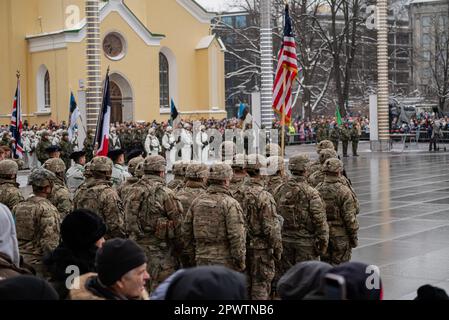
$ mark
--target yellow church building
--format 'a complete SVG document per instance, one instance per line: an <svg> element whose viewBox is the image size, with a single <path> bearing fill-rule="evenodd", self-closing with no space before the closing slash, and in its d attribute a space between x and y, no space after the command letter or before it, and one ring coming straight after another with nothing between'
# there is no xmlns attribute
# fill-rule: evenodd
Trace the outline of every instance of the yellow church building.
<svg viewBox="0 0 449 320"><path fill-rule="evenodd" d="M100 0L101 67L103 79L109 66L110 70L112 109L111 122L166 120L170 117L170 99L174 100L183 118L192 119L203 117L225 118L224 46L220 39L209 32L212 13L208 12L193 0ZM0 0L0 42L2 46L0 53L0 123L9 123L16 83L16 69L21 71L22 107L23 117L31 124L41 124L51 119L57 122L68 121L70 91L74 93L85 120L86 88L86 25L84 0Z"/></svg>

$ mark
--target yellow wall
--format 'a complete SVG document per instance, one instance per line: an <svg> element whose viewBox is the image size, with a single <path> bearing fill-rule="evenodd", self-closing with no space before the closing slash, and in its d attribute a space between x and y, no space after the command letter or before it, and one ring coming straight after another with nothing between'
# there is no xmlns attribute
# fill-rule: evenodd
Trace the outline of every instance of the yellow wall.
<svg viewBox="0 0 449 320"><path fill-rule="evenodd" d="M134 120L166 120L170 116L166 114L161 115L159 109L159 52L162 47L168 47L176 57L177 69L177 108L182 112L203 110L207 113L210 107L210 68L211 54L217 55L219 77L218 82L220 107L224 110L224 56L215 40L209 49L195 50L202 38L209 35L209 24L200 22L174 0L125 0L124 2L152 33L165 35L160 47L148 47L143 41L116 12L111 13L102 23L101 28L102 39L107 32L113 30L120 31L128 41L127 55L120 61L112 61L102 55L102 73L104 77L108 65L112 72L117 71L129 80L134 96ZM0 53L0 123L8 123L16 84L15 71L19 68L22 74L22 98L24 114L31 114L29 119L30 123L42 123L50 119L60 122L68 119L69 94L71 90L76 94L79 89L79 79L85 79L85 53L84 40L80 43L67 43L67 48L30 54L26 36L65 29L67 16L65 10L70 5L77 5L80 10L80 19L84 19L84 10L85 0L0 0L0 43L5 44ZM45 64L50 73L52 110L51 116L33 115L37 108L36 85L36 74L41 64Z"/></svg>

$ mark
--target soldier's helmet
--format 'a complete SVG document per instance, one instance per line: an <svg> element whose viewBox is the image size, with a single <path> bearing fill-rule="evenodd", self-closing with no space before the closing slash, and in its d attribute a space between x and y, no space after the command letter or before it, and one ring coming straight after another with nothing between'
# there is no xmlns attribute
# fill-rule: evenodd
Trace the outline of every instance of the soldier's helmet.
<svg viewBox="0 0 449 320"><path fill-rule="evenodd" d="M173 165L172 173L177 176L185 176L187 167L188 166L190 162L186 161L176 161Z"/></svg>
<svg viewBox="0 0 449 320"><path fill-rule="evenodd" d="M135 175L136 169L139 163L144 162L145 159L141 156L134 158L129 161L128 166L128 172L133 175Z"/></svg>
<svg viewBox="0 0 449 320"><path fill-rule="evenodd" d="M250 154L252 155L248 155L247 158L246 169L253 170L258 170L263 169L267 167L267 160L263 155L255 154Z"/></svg>
<svg viewBox="0 0 449 320"><path fill-rule="evenodd" d="M266 145L265 149L265 153L267 157L276 156L280 156L282 155L281 148L278 144L272 143L270 143Z"/></svg>
<svg viewBox="0 0 449 320"><path fill-rule="evenodd" d="M221 145L220 147L222 155L222 160L231 160L231 162L233 158L236 153L236 146L234 142L230 141L224 141Z"/></svg>
<svg viewBox="0 0 449 320"><path fill-rule="evenodd" d="M43 167L48 170L56 174L63 173L65 172L66 168L65 164L63 160L59 158L51 158L53 159L49 159L44 163Z"/></svg>
<svg viewBox="0 0 449 320"><path fill-rule="evenodd" d="M43 130L41 133L41 137L47 137L51 134L46 130Z"/></svg>
<svg viewBox="0 0 449 320"><path fill-rule="evenodd" d="M338 158L337 152L333 149L322 149L319 155L319 160L321 164L324 164L326 160L327 160L331 158Z"/></svg>
<svg viewBox="0 0 449 320"><path fill-rule="evenodd" d="M90 171L93 172L110 172L112 171L113 163L111 159L107 157L99 156L94 158L93 158L90 165Z"/></svg>
<svg viewBox="0 0 449 320"><path fill-rule="evenodd" d="M334 149L334 147L333 143L329 140L324 140L320 142L319 142L316 148L317 148L317 153L319 154L322 150L327 149Z"/></svg>
<svg viewBox="0 0 449 320"><path fill-rule="evenodd" d="M15 161L7 159L5 160L0 161L0 175L17 175L18 169L18 165Z"/></svg>
<svg viewBox="0 0 449 320"><path fill-rule="evenodd" d="M143 163L143 169L145 173L150 172L165 172L166 164L166 159L159 155L152 155L146 157Z"/></svg>
<svg viewBox="0 0 449 320"><path fill-rule="evenodd" d="M244 154L236 154L234 157L234 159L231 166L232 168L243 169L246 167L247 160L247 156Z"/></svg>
<svg viewBox="0 0 449 320"><path fill-rule="evenodd" d="M195 179L200 179L208 177L209 171L209 169L207 165L202 163L196 162L192 162L187 166L185 174L186 178Z"/></svg>
<svg viewBox="0 0 449 320"><path fill-rule="evenodd" d="M211 180L223 181L231 179L233 175L233 171L230 165L229 165L225 163L216 163L212 165L211 166L209 170L209 175L208 179Z"/></svg>
<svg viewBox="0 0 449 320"><path fill-rule="evenodd" d="M299 154L294 156L289 159L289 163L288 168L291 172L302 172L306 170L310 161L307 155L303 154Z"/></svg>
<svg viewBox="0 0 449 320"><path fill-rule="evenodd" d="M145 173L144 172L143 167L144 169L144 163L143 161L139 163L138 164L135 169L134 176L138 178L139 178L143 177Z"/></svg>
<svg viewBox="0 0 449 320"><path fill-rule="evenodd" d="M56 179L56 177L54 173L42 167L36 169L32 171L28 179L28 184L32 186L43 187L50 186L54 185L53 184Z"/></svg>
<svg viewBox="0 0 449 320"><path fill-rule="evenodd" d="M267 159L267 174L269 175L273 175L280 171L282 174L285 170L285 162L283 157L281 156L272 156Z"/></svg>
<svg viewBox="0 0 449 320"><path fill-rule="evenodd" d="M336 158L329 158L324 164L324 172L333 173L337 173L342 172L343 168L343 162L340 160Z"/></svg>
<svg viewBox="0 0 449 320"><path fill-rule="evenodd" d="M63 131L62 133L62 137L69 136L69 135L68 131Z"/></svg>

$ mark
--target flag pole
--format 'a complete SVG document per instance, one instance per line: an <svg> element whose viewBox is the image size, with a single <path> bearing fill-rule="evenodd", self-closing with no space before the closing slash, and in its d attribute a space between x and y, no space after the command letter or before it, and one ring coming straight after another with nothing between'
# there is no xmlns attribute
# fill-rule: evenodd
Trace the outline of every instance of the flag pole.
<svg viewBox="0 0 449 320"><path fill-rule="evenodd" d="M282 152L281 156L284 157L285 155L285 112L286 107L285 98L284 100L281 116L281 148ZM283 86L285 91L286 85L286 69L284 68Z"/></svg>

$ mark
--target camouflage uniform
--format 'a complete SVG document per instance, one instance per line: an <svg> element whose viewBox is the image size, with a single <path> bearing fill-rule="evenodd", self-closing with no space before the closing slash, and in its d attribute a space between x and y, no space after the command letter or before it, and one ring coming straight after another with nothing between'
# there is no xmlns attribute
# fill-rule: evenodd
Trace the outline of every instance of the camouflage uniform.
<svg viewBox="0 0 449 320"><path fill-rule="evenodd" d="M324 124L322 124L318 126L316 135L317 139L317 143L318 143L324 140L328 139L328 133Z"/></svg>
<svg viewBox="0 0 449 320"><path fill-rule="evenodd" d="M71 196L69 191L65 185L63 177L66 169L63 159L49 159L44 163L43 167L48 170L52 172L56 175L56 179L53 186L51 194L48 199L58 210L61 216L61 221L73 210L73 206Z"/></svg>
<svg viewBox="0 0 449 320"><path fill-rule="evenodd" d="M341 128L340 133L340 138L342 142L343 156L346 157L348 156L347 151L348 151L348 147L351 136L350 130L347 126L347 124L346 124Z"/></svg>
<svg viewBox="0 0 449 320"><path fill-rule="evenodd" d="M176 161L173 166L173 168L172 172L174 176L174 179L167 184L168 188L174 191L178 190L184 187L185 181L184 182L185 178L186 169L189 163L190 162L182 161Z"/></svg>
<svg viewBox="0 0 449 320"><path fill-rule="evenodd" d="M0 161L0 202L7 206L12 212L15 206L19 203L24 201L24 198L19 189L19 185L14 177L13 179L12 176L16 176L18 171L18 166L16 162L12 160L7 159Z"/></svg>
<svg viewBox="0 0 449 320"><path fill-rule="evenodd" d="M185 186L177 191L177 197L181 202L183 208L184 214L187 213L188 210L193 201L198 197L203 195L206 191L205 181L203 181L208 175L209 170L207 165L197 162L192 162L187 166L186 173L186 181Z"/></svg>
<svg viewBox="0 0 449 320"><path fill-rule="evenodd" d="M319 156L322 150L331 149L335 151L335 149L333 143L329 140L322 140L324 141L319 142L316 147L318 156ZM322 164L318 158L316 161L309 163L309 165L306 172L306 176L308 177L314 173L322 168Z"/></svg>
<svg viewBox="0 0 449 320"><path fill-rule="evenodd" d="M280 226L276 211L276 204L272 195L264 190L264 186L262 177L251 176L253 171L260 175L260 169L266 167L266 161L264 157L259 155L248 155L248 162L246 166L250 173L250 178L246 185L242 206L246 222L247 232L247 272L249 279L249 293L252 300L267 300L271 292L271 284L275 274L275 259L280 261L282 252L281 226Z"/></svg>
<svg viewBox="0 0 449 320"><path fill-rule="evenodd" d="M236 154L231 166L233 170L233 176L230 183L229 190L234 199L236 199L242 207L243 202L243 198L245 191L245 182L247 181L248 177L247 173L244 171L246 164L246 156L243 154Z"/></svg>
<svg viewBox="0 0 449 320"><path fill-rule="evenodd" d="M94 176L87 179L78 189L74 197L74 208L79 209L84 208L92 211L102 217L107 227L106 238L126 237L125 230L124 213L122 203L115 189L112 188L112 183L110 177L112 170L112 162L109 158L103 157L95 157L90 164L89 167Z"/></svg>
<svg viewBox="0 0 449 320"><path fill-rule="evenodd" d="M130 237L143 247L148 257L150 257L148 264L148 271L150 278L148 285L151 292L163 281L178 269L178 258L177 253L181 252L181 224L182 206L180 201L176 197L173 191L165 186L165 180L159 176L160 172L165 172L166 160L162 157L158 155L156 156L148 156L143 163L143 167L145 174L140 181L135 184L132 192L125 203L125 209Z"/></svg>
<svg viewBox="0 0 449 320"><path fill-rule="evenodd" d="M330 131L329 140L333 143L335 151L338 152L338 145L340 137L340 130L337 125L336 123L333 128Z"/></svg>
<svg viewBox="0 0 449 320"><path fill-rule="evenodd" d="M265 179L265 188L270 194L274 195L276 189L287 181L287 177L285 173L285 169L284 158L279 156L272 156L267 159L267 175Z"/></svg>
<svg viewBox="0 0 449 320"><path fill-rule="evenodd" d="M319 183L323 182L325 177L325 174L323 170L323 166L326 160L332 158L338 158L338 156L334 149L325 149L320 151L319 158L319 166L318 170L317 170L311 174L308 175L308 181L309 185L315 188L317 187Z"/></svg>
<svg viewBox="0 0 449 320"><path fill-rule="evenodd" d="M61 152L60 157L64 162L67 169L71 167L71 159L70 157L73 152L73 146L71 142L70 141L66 141L64 138L66 135L68 138L68 134L67 132L63 132L62 136L63 138L60 143Z"/></svg>
<svg viewBox="0 0 449 320"><path fill-rule="evenodd" d="M191 265L195 266L208 265L222 265L240 272L244 271L246 266L245 260L246 254L246 234L242 209L237 201L231 197L229 190L225 186L220 184L224 181L229 181L232 177L232 169L229 165L222 163L212 164L209 173L209 186L206 193L194 201L185 216L182 227L182 233L184 241L184 248L186 255L190 257Z"/></svg>
<svg viewBox="0 0 449 320"><path fill-rule="evenodd" d="M298 155L291 158L289 162L289 169L293 175L286 183L277 190L275 197L277 204L279 214L285 219L282 231L282 235L284 251L280 268L280 274L283 274L298 262L313 260L319 260L321 255L325 254L329 238L329 229L326 220L326 213L323 201L322 201L318 192L307 184L307 180L304 174L308 164L308 158L303 155Z"/></svg>
<svg viewBox="0 0 449 320"><path fill-rule="evenodd" d="M322 258L322 260L331 264L336 265L349 261L351 258L351 249L357 247L358 241L357 233L359 226L356 216L358 209L357 204L354 200L351 190L341 182L341 178L338 174L342 172L343 168L343 163L337 159L328 159L324 165L324 171L327 173L324 182L318 185L317 189L325 203L326 207L326 211L329 228L329 244L327 253Z"/></svg>
<svg viewBox="0 0 449 320"><path fill-rule="evenodd" d="M129 161L128 166L128 171L132 176L126 179L126 181L121 184L118 188L117 191L119 196L123 203L125 203L125 200L132 191L134 184L138 182L143 175L143 173L142 166L139 164L143 163L144 159L141 155Z"/></svg>
<svg viewBox="0 0 449 320"><path fill-rule="evenodd" d="M19 249L24 258L25 262L33 266L39 275L44 275L44 270L42 260L43 257L51 252L58 246L61 220L57 208L52 205L50 201L42 197L32 195L27 200L18 204L14 209L16 220L17 237L19 244ZM43 168L40 168L33 171L29 177L29 184L38 187L52 186L53 182L56 178L53 173Z"/></svg>
<svg viewBox="0 0 449 320"><path fill-rule="evenodd" d="M112 178L111 178L113 185L115 188L119 188L126 180L127 179L131 177L131 175L122 164L116 163L114 165L113 163L112 174Z"/></svg>
<svg viewBox="0 0 449 320"><path fill-rule="evenodd" d="M359 133L359 124L355 123L354 122L350 132L352 144L352 150L353 156L358 156L357 151L360 138Z"/></svg>
<svg viewBox="0 0 449 320"><path fill-rule="evenodd" d="M47 148L51 146L51 143L48 138L50 134L46 131L44 131L41 136L41 139L37 145L36 150L36 155L41 165L47 160L49 159L49 156L46 150Z"/></svg>

